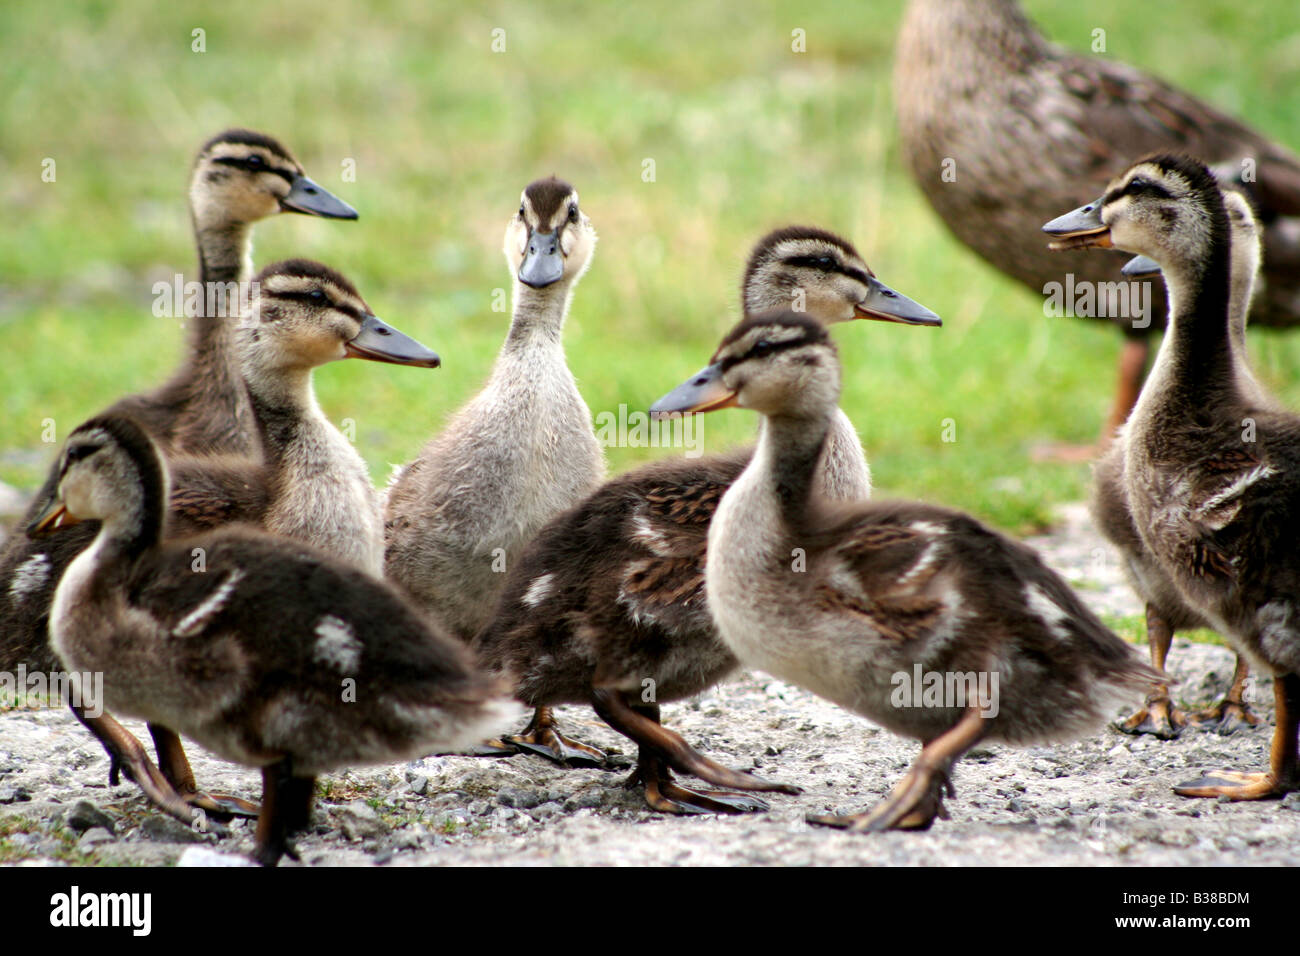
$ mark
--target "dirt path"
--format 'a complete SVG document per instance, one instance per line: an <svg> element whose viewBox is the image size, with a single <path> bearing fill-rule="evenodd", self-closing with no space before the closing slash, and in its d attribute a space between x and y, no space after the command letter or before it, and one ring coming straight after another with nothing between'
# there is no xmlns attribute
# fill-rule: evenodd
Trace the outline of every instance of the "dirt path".
<svg viewBox="0 0 1300 956"><path fill-rule="evenodd" d="M663 708L665 722L720 762L805 788L802 797L772 796L770 813L731 817L668 817L649 812L638 795L619 786L627 771L565 770L532 756L495 760L443 757L331 776L322 786L314 832L299 840L303 863L314 865L606 864L1293 865L1300 840L1300 793L1281 801L1241 804L1178 798L1170 786L1213 767L1263 768L1271 729L1272 685L1261 680L1254 705L1268 724L1230 737L1194 730L1171 742L1128 737L1109 730L1077 743L1023 750L994 746L980 747L958 766L949 818L925 833L857 835L807 826L804 813L865 809L889 792L919 748L811 695L760 674L746 674L700 699ZM150 810L133 786L107 786L108 759L62 709L0 713L0 861L98 863L239 863L252 847L251 828L237 823L226 837L196 834ZM1080 509L1069 509L1057 533L1032 541L1099 611L1127 614L1138 611L1113 558L1092 533ZM1193 703L1211 701L1227 687L1233 656L1222 648L1178 642L1170 658L1183 696ZM260 776L212 759L195 746L190 752L202 784L257 800ZM573 735L631 755L631 747L583 708L562 708L560 717Z"/></svg>

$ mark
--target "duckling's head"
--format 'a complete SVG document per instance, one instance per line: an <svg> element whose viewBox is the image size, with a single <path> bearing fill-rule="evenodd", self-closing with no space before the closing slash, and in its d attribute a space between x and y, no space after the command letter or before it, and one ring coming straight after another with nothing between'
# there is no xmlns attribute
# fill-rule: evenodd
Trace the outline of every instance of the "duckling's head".
<svg viewBox="0 0 1300 956"><path fill-rule="evenodd" d="M378 319L350 281L331 268L310 260L294 259L269 265L255 277L250 307L240 323L238 336L245 369L251 381L265 375L291 370L307 370L345 357L424 367L438 367L441 359L432 351Z"/></svg>
<svg viewBox="0 0 1300 956"><path fill-rule="evenodd" d="M101 520L110 528L132 522L144 522L160 528L165 504L164 495L168 480L165 464L147 433L131 419L124 416L111 415L93 419L81 425L70 434L59 460L59 478L54 495L27 529L29 536L37 537L84 520Z"/></svg>
<svg viewBox="0 0 1300 956"><path fill-rule="evenodd" d="M204 144L197 155L191 179L190 194L195 217L201 228L218 228L249 224L281 212L292 212L337 219L358 219L356 210L307 177L301 165L280 142L264 134L242 129L231 129L217 135Z"/></svg>
<svg viewBox="0 0 1300 956"><path fill-rule="evenodd" d="M541 289L557 284L570 288L589 266L597 237L589 219L580 209L578 193L572 185L553 176L530 183L523 191L518 209L507 225L504 244L504 252L512 272L521 283L535 289Z"/></svg>
<svg viewBox="0 0 1300 956"><path fill-rule="evenodd" d="M1199 269L1213 249L1227 249L1228 230L1223 198L1217 182L1204 164L1187 156L1157 155L1142 159L1111 181L1101 198L1047 223L1042 230L1057 238L1049 246L1055 250L1111 246L1149 257L1166 270L1175 263L1181 268Z"/></svg>
<svg viewBox="0 0 1300 956"><path fill-rule="evenodd" d="M1255 211L1246 195L1235 188L1224 188L1222 193L1231 239L1232 297L1245 301L1251 294L1261 259L1261 233ZM1134 277L1143 277L1160 275L1160 267L1154 260L1144 255L1139 255L1130 260L1122 269L1123 274Z"/></svg>
<svg viewBox="0 0 1300 956"><path fill-rule="evenodd" d="M755 243L742 277L742 304L746 315L784 309L805 313L822 323L867 319L931 326L942 325L937 314L889 288L875 276L850 241L817 227L792 226L773 231Z"/></svg>
<svg viewBox="0 0 1300 956"><path fill-rule="evenodd" d="M807 315L786 310L777 310L745 318L725 337L712 358L710 365L654 404L650 411L655 414L705 412L728 407L749 408L770 417L818 419L830 415L838 402L840 387L839 365L835 346L823 325Z"/></svg>

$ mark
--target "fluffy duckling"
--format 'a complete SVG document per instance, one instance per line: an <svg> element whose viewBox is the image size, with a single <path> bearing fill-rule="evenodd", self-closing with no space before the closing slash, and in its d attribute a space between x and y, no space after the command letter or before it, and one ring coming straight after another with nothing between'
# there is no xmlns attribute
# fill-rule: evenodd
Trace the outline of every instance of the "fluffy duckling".
<svg viewBox="0 0 1300 956"><path fill-rule="evenodd" d="M509 570L544 523L590 494L604 476L604 456L592 425L591 414L566 363L561 334L575 286L590 264L597 236L573 186L553 177L532 182L523 192L517 213L507 223L503 250L513 277L513 314L508 335L486 385L390 484L385 503L385 574L422 607L467 642L488 622ZM595 761L603 754L558 735L550 711L540 710L519 740L548 749L563 759ZM487 753L513 753L513 747L490 746Z"/></svg>
<svg viewBox="0 0 1300 956"><path fill-rule="evenodd" d="M1300 513L1300 416L1261 400L1240 382L1229 319L1232 277L1229 222L1220 185L1201 162L1184 156L1158 155L1137 162L1109 184L1101 198L1043 226L1061 248L1113 247L1147 256L1160 265L1172 305L1166 334L1151 374L1120 437L1124 450L1124 485L1133 520L1144 545L1190 607L1205 618L1257 667L1275 675L1276 724L1268 772L1217 771L1174 788L1179 794L1245 800L1275 797L1300 787L1297 735L1300 731Z"/></svg>
<svg viewBox="0 0 1300 956"><path fill-rule="evenodd" d="M380 577L382 573L382 518L364 460L317 406L311 385L314 368L349 357L436 368L438 356L378 319L349 281L328 267L304 259L271 264L257 276L254 296L235 333L243 383L264 453L260 456L194 457L174 453L167 536L182 536L240 521L307 543ZM48 642L49 616L57 582L76 556L88 546L100 529L89 521L52 536L26 542L24 567L42 569L44 577L15 594L7 624L6 653L35 669L57 671L58 663ZM199 792L179 739L164 728L152 727L162 777L135 740L110 717L89 718L77 713L112 756L114 781L120 764L158 805L175 810L185 802L215 813L253 813L256 809L240 800Z"/></svg>
<svg viewBox="0 0 1300 956"><path fill-rule="evenodd" d="M244 129L230 129L211 138L199 150L190 176L189 201L202 287L220 292L220 302L239 302L239 286L251 278L252 227L259 221L286 211L334 219L357 219L356 211L307 177L290 151L274 137ZM191 316L191 339L185 360L168 383L151 392L121 398L106 413L131 415L149 430L167 454L234 454L243 458L261 453L252 410L240 371L231 316ZM32 669L51 670L57 666L48 652L44 619L59 573L94 534L89 529L81 540L56 539L53 553L19 535L11 536L0 550L0 669L13 670L20 662ZM49 499L58 478L54 466L22 519L24 525L33 519L37 502ZM225 483L245 506L238 480ZM177 478L189 479L189 471L177 462ZM64 544L73 550L61 554Z"/></svg>
<svg viewBox="0 0 1300 956"><path fill-rule="evenodd" d="M918 186L949 229L982 258L1039 294L1069 271L1077 282L1114 282L1120 263L1109 256L1051 256L1037 239L1037 227L1047 219L1091 197L1138 156L1157 150L1183 150L1203 157L1245 188L1259 208L1264 229L1264 287L1253 305L1251 322L1258 325L1300 325L1300 158L1219 110L1110 56L1083 56L1048 42L1024 14L1016 0L908 0L898 38L894 84L902 154ZM1116 321L1125 336L1113 406L1100 439L1107 444L1136 401L1149 352L1152 331L1160 326L1165 306L1156 293L1150 325L1140 328L1121 316Z"/></svg>
<svg viewBox="0 0 1300 956"><path fill-rule="evenodd" d="M308 822L316 775L341 767L406 760L433 750L456 749L494 732L518 711L476 667L464 646L429 623L389 586L310 547L238 527L171 542L163 541L169 480L163 459L143 429L128 419L112 415L83 424L70 436L61 458L57 495L31 527L32 533L83 518L102 522L94 543L75 560L59 584L51 619L50 642L69 673L103 673L103 706L184 733L226 760L261 768L264 790L255 851L258 862L273 866L285 852L294 854L288 838ZM205 553L205 571L194 571L192 554L197 547Z"/></svg>
<svg viewBox="0 0 1300 956"><path fill-rule="evenodd" d="M1032 551L957 511L913 502L831 504L817 492L817 467L840 393L837 353L823 326L805 316L782 311L745 319L724 338L710 366L655 404L654 412L691 412L738 406L762 413L765 422L753 460L724 496L709 529L706 580L709 602L722 641L741 662L803 686L894 731L923 741L922 754L888 799L866 814L809 818L814 822L855 829L925 828L940 814L951 766L971 746L984 739L1020 744L1073 737L1100 725L1111 700L1145 690L1162 678L1104 626ZM949 692L941 703L928 699L933 674Z"/></svg>
<svg viewBox="0 0 1300 956"><path fill-rule="evenodd" d="M1188 605L1155 556L1146 550L1129 509L1124 481L1124 451L1121 442L1109 445L1095 466L1090 509L1099 531L1119 550L1129 582L1146 606L1146 625L1152 665L1163 671L1173 635L1177 630L1213 627L1207 619ZM1260 241L1257 221L1246 197L1231 189L1223 193L1231 232L1230 338L1239 389L1263 401L1266 395L1251 371L1246 352L1245 328L1260 258ZM1152 734L1163 739L1175 738L1189 722L1200 724L1216 723L1219 732L1225 734L1260 722L1244 698L1249 668L1245 657L1238 655L1233 681L1225 697L1218 704L1189 716L1172 704L1167 687L1158 688L1141 709L1117 726L1122 731L1135 734ZM1158 264L1140 255L1123 268L1129 275L1153 275L1159 272Z"/></svg>
<svg viewBox="0 0 1300 956"><path fill-rule="evenodd" d="M215 136L201 147L191 173L189 198L206 306L207 290L221 288L228 302L235 298L238 283L247 282L251 274L252 226L260 220L285 212L348 220L358 219L356 210L307 177L300 163L281 142L265 134L233 128ZM132 415L156 437L165 452L177 450L203 454L221 452L248 453L256 451L255 429L240 375L232 333L232 315L193 316L190 346L185 360L170 381L155 391L122 399L105 413Z"/></svg>
<svg viewBox="0 0 1300 956"><path fill-rule="evenodd" d="M673 769L733 790L791 790L718 765L692 750L680 736L660 726L660 703L691 697L728 676L738 662L717 637L704 592L705 545L709 524L723 494L748 463L751 449L706 458L657 461L614 478L579 506L553 519L525 550L509 574L496 616L474 642L484 666L512 675L519 698L534 706L590 702L608 724L639 745L638 769L628 785L642 785L648 805L663 812L732 812L767 809L765 803L745 792L691 790L672 781ZM752 250L742 281L742 305L747 311L800 301L810 315L830 323L865 318L938 326L938 316L879 282L849 241L818 228L790 227L765 235ZM858 501L870 494L870 475L854 425L837 408L817 474L821 491L833 500ZM643 700L646 679L653 680L653 700Z"/></svg>

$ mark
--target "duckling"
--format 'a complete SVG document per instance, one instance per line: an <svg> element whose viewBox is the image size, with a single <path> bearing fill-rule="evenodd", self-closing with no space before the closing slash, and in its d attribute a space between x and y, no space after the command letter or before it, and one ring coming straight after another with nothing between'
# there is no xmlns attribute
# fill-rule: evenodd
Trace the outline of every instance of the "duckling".
<svg viewBox="0 0 1300 956"><path fill-rule="evenodd" d="M986 261L1039 294L1070 271L1077 282L1113 282L1120 263L1106 256L1051 257L1035 237L1040 223L1092 196L1135 157L1156 150L1182 150L1202 156L1241 184L1259 208L1264 232L1263 286L1252 308L1251 323L1293 327L1300 319L1300 158L1232 118L1157 79L1110 58L1081 56L1048 43L1012 0L908 0L898 39L894 84L902 153L921 191L953 234ZM1125 337L1113 406L1100 438L1108 443L1136 400L1149 354L1151 332L1160 326L1166 305L1154 300L1150 326L1140 328L1122 316L1118 323Z"/></svg>
<svg viewBox="0 0 1300 956"><path fill-rule="evenodd" d="M696 695L737 668L737 661L716 635L703 590L707 530L721 496L749 462L750 449L705 458L655 462L615 477L580 505L552 520L526 549L509 574L495 618L474 641L480 660L486 668L512 675L518 696L528 704L591 703L606 722L639 744L638 767L628 786L641 786L649 806L664 813L737 812L767 809L766 803L742 790L795 791L725 768L697 753L678 735L660 725L659 704ZM818 228L788 227L763 236L752 250L742 280L742 307L751 311L800 300L810 315L829 322L866 318L938 326L938 316L879 282L849 241ZM870 476L853 423L837 409L818 471L819 487L831 499L851 501L870 495ZM673 768L731 790L691 790L672 781ZM653 681L653 701L643 700L647 678Z"/></svg>
<svg viewBox="0 0 1300 956"><path fill-rule="evenodd" d="M535 181L524 189L518 211L506 225L504 252L514 278L512 322L488 383L389 485L385 506L385 575L467 643L488 621L510 568L545 521L589 495L604 476L604 459L588 409L567 366L561 336L575 286L591 262L597 236L573 186L553 177ZM598 760L602 755L576 743L572 748L556 731L550 711L541 711L521 738L574 760ZM492 747L492 752L511 753L513 747Z"/></svg>
<svg viewBox="0 0 1300 956"><path fill-rule="evenodd" d="M103 673L103 704L115 712L133 715L189 736L224 759L262 769L263 811L257 829L256 860L274 866L285 852L295 857L289 838L308 823L316 775L338 768L411 759L432 749L454 749L492 733L519 711L475 665L464 646L426 620L390 586L310 547L240 527L185 539L163 541L169 481L165 461L144 430L124 416L105 416L82 425L70 435L61 458L57 493L31 527L31 533L85 518L102 522L94 543L73 562L59 584L51 617L50 642L69 673ZM193 571L191 554L198 547L206 554L206 570Z"/></svg>
<svg viewBox="0 0 1300 956"><path fill-rule="evenodd" d="M1276 725L1268 772L1217 771L1175 787L1179 795L1247 800L1275 797L1300 787L1297 737L1300 732L1300 486L1300 416L1258 399L1238 376L1229 317L1231 282L1230 234L1224 198L1214 176L1200 161L1181 155L1162 154L1140 160L1111 182L1101 198L1043 226L1061 248L1113 247L1144 255L1160 264L1172 305L1166 334L1150 376L1119 439L1124 448L1124 487L1133 521L1144 545L1186 601L1255 666L1275 675Z"/></svg>
<svg viewBox="0 0 1300 956"><path fill-rule="evenodd" d="M286 211L332 219L357 220L357 211L306 176L302 166L282 144L266 134L234 128L214 136L199 150L191 176L189 197L199 261L199 278L206 293L223 284L228 295L251 276L251 235L254 222ZM119 400L108 412L132 415L156 436L165 452L175 449L195 453L248 453L257 450L252 417L237 365L230 316L194 316L189 354L170 381L155 391Z"/></svg>
<svg viewBox="0 0 1300 956"><path fill-rule="evenodd" d="M901 734L922 740L922 754L888 799L866 814L808 818L812 822L860 830L926 828L940 814L952 764L970 747L986 738L1019 745L1085 734L1104 719L1110 699L1144 689L1163 678L1100 622L1032 550L951 509L911 502L833 504L818 493L817 468L837 403L841 383L836 350L823 326L805 315L777 312L747 317L724 338L709 366L652 406L657 413L704 411L734 406L755 410L765 417L754 458L722 498L708 532L707 592L720 639L742 663L795 683ZM951 695L941 703L929 700L935 674Z"/></svg>
<svg viewBox="0 0 1300 956"><path fill-rule="evenodd" d="M1121 443L1111 443L1095 466L1090 509L1099 530L1120 551L1130 583L1146 605L1146 623L1152 665L1163 671L1173 633L1178 630L1213 626L1200 614L1189 607L1154 555L1146 551L1129 509L1124 486L1124 452ZM1223 191L1231 233L1230 338L1238 387L1255 400L1267 400L1264 391L1251 372L1246 352L1245 327L1260 257L1259 228L1247 198L1234 190ZM1260 723L1244 698L1249 669L1245 656L1238 655L1233 681L1227 694L1217 705L1190 716L1191 723L1216 723L1221 734ZM1161 687L1148 699L1144 707L1118 726L1121 731L1136 734L1149 733L1166 740L1178 736L1190 718L1171 703L1167 687ZM1158 264L1140 255L1123 268L1128 275L1153 275L1159 272Z"/></svg>
<svg viewBox="0 0 1300 956"><path fill-rule="evenodd" d="M198 457L174 454L167 536L180 537L234 522L254 523L269 532L301 540L378 577L382 575L382 518L364 461L343 435L326 419L316 403L312 386L312 370L329 362L348 357L437 368L438 356L377 318L349 281L322 264L299 259L269 265L256 276L254 295L234 334L243 380L263 453L256 457ZM164 729L151 727L163 776L178 793L158 784L158 772L113 718L89 720L78 714L114 758L114 778L120 764L158 805L175 810L182 800L212 812L255 812L243 802L199 792L180 741ZM9 619L10 640L26 660L42 665L54 655L48 641L48 620L57 581L98 532L98 525L89 520L57 535L27 542L28 565L41 560L48 572L44 586L25 592ZM58 669L51 658L47 670Z"/></svg>
<svg viewBox="0 0 1300 956"><path fill-rule="evenodd" d="M245 129L230 129L211 138L199 149L190 178L189 201L199 264L199 278L205 290L219 290L227 303L237 298L237 288L251 277L251 229L257 221L286 211L335 219L357 219L356 211L307 177L289 150L272 137ZM166 453L258 455L260 450L254 419L237 363L233 338L235 323L222 316L194 316L188 357L169 382L152 392L122 398L107 411L135 416L158 440ZM22 535L11 536L0 550L0 669L13 670L21 661L33 670L50 671L58 667L47 647L44 618L60 571L94 534L77 541L54 538L54 553L35 547ZM36 504L52 495L58 474L53 467L23 518L23 524L31 522ZM33 617L33 608L40 608L39 620ZM33 629L23 622L36 621Z"/></svg>

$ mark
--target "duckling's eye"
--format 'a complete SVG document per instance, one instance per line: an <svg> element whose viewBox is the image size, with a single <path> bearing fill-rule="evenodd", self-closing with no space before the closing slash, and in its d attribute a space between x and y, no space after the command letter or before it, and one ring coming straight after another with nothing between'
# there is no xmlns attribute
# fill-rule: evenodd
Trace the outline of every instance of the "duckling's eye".
<svg viewBox="0 0 1300 956"><path fill-rule="evenodd" d="M523 202L521 202L518 212L518 216L521 220L525 218L525 207Z"/></svg>
<svg viewBox="0 0 1300 956"><path fill-rule="evenodd" d="M772 350L773 346L768 340L761 339L751 348L751 353L756 356L762 356L767 354Z"/></svg>
<svg viewBox="0 0 1300 956"><path fill-rule="evenodd" d="M320 300L324 299L324 293L318 289L314 289L309 292L310 297L315 300Z"/></svg>
<svg viewBox="0 0 1300 956"><path fill-rule="evenodd" d="M1140 177L1136 177L1129 182L1125 191L1131 195L1136 195L1148 190L1149 184L1145 180Z"/></svg>
<svg viewBox="0 0 1300 956"><path fill-rule="evenodd" d="M86 444L72 447L67 450L66 457L68 464L72 464L88 457L99 450L102 446L95 444Z"/></svg>
<svg viewBox="0 0 1300 956"><path fill-rule="evenodd" d="M244 164L249 171L256 171L262 169L265 165L261 156L254 154L246 158Z"/></svg>
<svg viewBox="0 0 1300 956"><path fill-rule="evenodd" d="M569 221L575 223L579 221L579 211L576 202L569 205L568 213Z"/></svg>
<svg viewBox="0 0 1300 956"><path fill-rule="evenodd" d="M833 259L831 257L823 256L822 257L818 257L816 261L818 265L826 269L830 269L834 263Z"/></svg>

